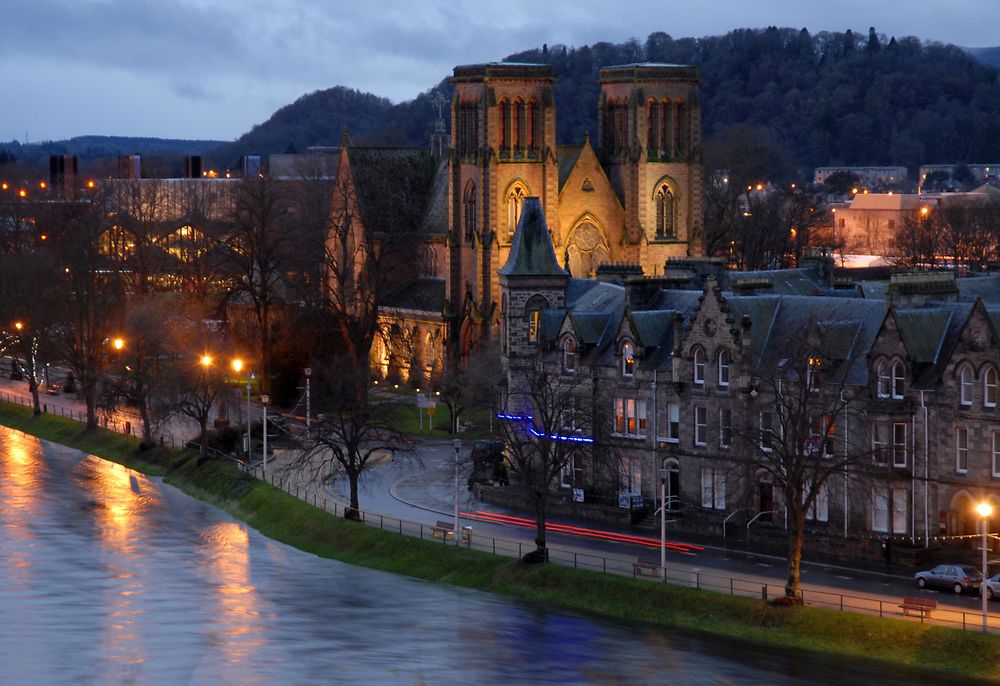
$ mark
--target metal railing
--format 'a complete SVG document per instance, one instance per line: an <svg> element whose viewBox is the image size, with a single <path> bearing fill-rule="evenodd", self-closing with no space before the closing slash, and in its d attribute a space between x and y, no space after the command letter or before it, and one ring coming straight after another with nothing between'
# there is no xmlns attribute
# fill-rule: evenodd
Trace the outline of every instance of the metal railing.
<svg viewBox="0 0 1000 686"><path fill-rule="evenodd" d="M641 573L651 568L627 557L611 557L554 547L548 547L549 562L565 566L702 590L765 600L784 597L783 585L669 564L664 567L653 567L650 574ZM982 613L937 605L929 614L907 615L902 608L903 598L891 600L805 588L800 592L804 605L978 631L983 631ZM358 518L365 525L417 538L518 559L534 548L534 543L474 533L466 528L458 538L435 535L435 526L361 509ZM343 516L347 508L345 504L327 496L324 491L301 483L280 471L272 470L265 475L258 465L250 465L233 455L209 447L205 450L215 458L228 460L238 468L301 500L336 516ZM99 423L100 427L133 436L129 422L102 417ZM86 413L53 405L50 413L82 422L86 421ZM0 400L28 407L32 406L32 400L0 391ZM988 614L989 633L1000 633L1000 615ZM201 448L197 442L189 442L189 447L194 450ZM165 436L160 436L160 443L165 445ZM176 447L171 436L168 444Z"/></svg>

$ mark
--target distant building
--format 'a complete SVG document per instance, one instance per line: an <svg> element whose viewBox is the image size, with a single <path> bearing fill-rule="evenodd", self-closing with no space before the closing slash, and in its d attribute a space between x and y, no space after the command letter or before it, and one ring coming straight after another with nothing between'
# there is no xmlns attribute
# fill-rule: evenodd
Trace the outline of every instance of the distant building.
<svg viewBox="0 0 1000 686"><path fill-rule="evenodd" d="M973 185L982 184L1000 178L1000 163L979 163L966 165L952 164L936 164L922 165L919 170L918 192L922 193L928 176L937 173L947 174L949 179L962 185ZM964 168L968 171L969 177L964 181L955 178L956 172Z"/></svg>
<svg viewBox="0 0 1000 686"><path fill-rule="evenodd" d="M936 204L935 200L912 194L872 193L858 193L848 205L832 209L834 235L845 253L886 256L890 253L897 230L902 228L907 220L915 220L923 213L929 213Z"/></svg>
<svg viewBox="0 0 1000 686"><path fill-rule="evenodd" d="M894 185L907 182L908 172L906 167L898 166L829 166L816 168L814 174L814 184L823 185L829 177L837 173L848 173L857 176L860 182L869 186L882 185Z"/></svg>

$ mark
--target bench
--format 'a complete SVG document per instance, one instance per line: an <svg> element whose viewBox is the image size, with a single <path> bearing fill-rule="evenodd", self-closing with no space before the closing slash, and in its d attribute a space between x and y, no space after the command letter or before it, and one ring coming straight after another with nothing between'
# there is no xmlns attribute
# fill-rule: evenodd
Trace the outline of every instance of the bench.
<svg viewBox="0 0 1000 686"><path fill-rule="evenodd" d="M635 576L642 576L646 575L657 578L660 577L662 568L658 557L648 556L639 556L637 560L633 565Z"/></svg>
<svg viewBox="0 0 1000 686"><path fill-rule="evenodd" d="M898 606L902 609L905 616L910 616L910 611L918 612L921 618L930 618L932 611L936 609L938 604L936 600L917 597L904 597L902 603Z"/></svg>
<svg viewBox="0 0 1000 686"><path fill-rule="evenodd" d="M446 541L454 538L454 534L453 523L441 520L438 520L432 530L432 538L441 538Z"/></svg>

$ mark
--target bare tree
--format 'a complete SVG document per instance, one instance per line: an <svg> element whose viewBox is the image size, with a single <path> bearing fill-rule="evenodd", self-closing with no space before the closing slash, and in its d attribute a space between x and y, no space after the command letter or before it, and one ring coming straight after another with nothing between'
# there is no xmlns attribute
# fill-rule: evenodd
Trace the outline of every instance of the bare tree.
<svg viewBox="0 0 1000 686"><path fill-rule="evenodd" d="M513 482L524 489L532 505L536 523L535 551L525 556L526 561L541 562L547 561L546 526L547 504L561 474L588 461L601 467L616 466L615 453L602 432L610 423L600 410L609 404L595 401L592 384L580 374L570 375L549 371L538 357L534 364L513 374L506 412L501 415L500 427L507 451L508 468ZM595 465L595 472L602 470Z"/></svg>
<svg viewBox="0 0 1000 686"><path fill-rule="evenodd" d="M168 193L161 179L122 179L111 182L109 201L114 212L116 221L109 229L111 239L116 243L110 252L128 268L124 272L128 290L133 293L144 294L150 292L153 275L162 267L156 258L160 253L155 244L165 224L168 206Z"/></svg>
<svg viewBox="0 0 1000 686"><path fill-rule="evenodd" d="M503 378L498 347L490 341L482 344L464 362L453 356L445 360L444 367L438 383L440 390L440 399L449 409L451 433L458 434L460 418L467 410L481 408L493 411L499 386Z"/></svg>
<svg viewBox="0 0 1000 686"><path fill-rule="evenodd" d="M62 303L58 288L39 288L39 284L58 282L58 275L52 262L44 253L30 252L18 255L5 255L0 258L0 313L3 323L0 327L0 350L12 356L22 375L27 377L35 414L40 414L39 386L45 379L46 362L54 357L53 336L58 323Z"/></svg>
<svg viewBox="0 0 1000 686"><path fill-rule="evenodd" d="M346 518L356 519L359 515L358 483L361 477L374 463L379 455L406 456L414 450L412 440L398 430L399 416L406 408L392 397L374 393L365 369L346 365L326 365L314 371L315 385L314 406L319 412L313 425L311 437L307 439L303 449L295 461L297 467L311 466L318 476L331 471L342 472L349 481L350 503L345 513Z"/></svg>
<svg viewBox="0 0 1000 686"><path fill-rule="evenodd" d="M228 242L234 271L234 295L245 297L252 310L258 334L261 391L268 392L270 387L272 308L284 298L283 275L286 249L290 238L287 199L279 182L261 175L242 179L237 190L231 217L233 232Z"/></svg>
<svg viewBox="0 0 1000 686"><path fill-rule="evenodd" d="M167 378L170 382L164 389L164 404L168 411L185 416L195 421L199 425L200 451L203 455L207 453L207 441L208 423L212 409L220 395L227 390L224 383L222 365L214 356L206 352L197 357L189 353L181 356Z"/></svg>
<svg viewBox="0 0 1000 686"><path fill-rule="evenodd" d="M827 485L834 476L860 479L870 474L871 452L862 432L853 432L847 440L845 432L846 423L859 423L860 405L859 388L848 383L852 369L863 361L854 356L831 352L830 340L841 340L845 331L833 331L811 322L788 341L779 360L763 360L761 369L765 370L754 389L758 399L750 407L742 434L743 449L738 460L749 483L757 483L763 475L778 492L787 520L787 548L788 570L785 592L788 598L800 598L800 572L806 519L809 512L828 493Z"/></svg>

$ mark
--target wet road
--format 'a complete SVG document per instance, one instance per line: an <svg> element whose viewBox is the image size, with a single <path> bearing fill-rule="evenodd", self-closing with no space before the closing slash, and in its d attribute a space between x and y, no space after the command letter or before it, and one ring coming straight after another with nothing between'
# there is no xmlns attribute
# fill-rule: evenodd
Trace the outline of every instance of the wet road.
<svg viewBox="0 0 1000 686"><path fill-rule="evenodd" d="M922 683L918 677L755 649L746 646L548 611L479 592L443 587L314 557L274 542L219 511L123 467L0 428L0 682L7 684L596 684L838 684L855 677L885 684Z"/></svg>

